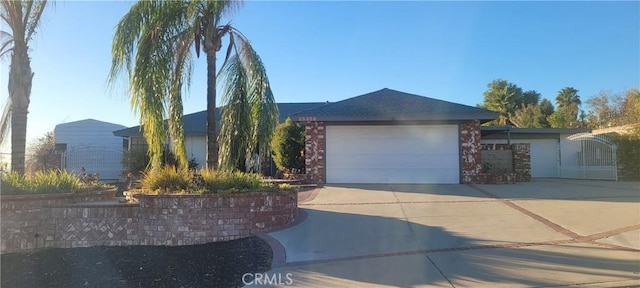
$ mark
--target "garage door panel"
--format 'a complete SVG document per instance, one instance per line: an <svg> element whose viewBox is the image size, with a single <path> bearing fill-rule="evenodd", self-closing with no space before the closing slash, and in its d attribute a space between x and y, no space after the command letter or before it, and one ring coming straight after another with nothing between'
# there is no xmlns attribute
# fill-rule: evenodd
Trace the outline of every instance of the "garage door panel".
<svg viewBox="0 0 640 288"><path fill-rule="evenodd" d="M343 153L337 153L327 160L328 167L339 168L349 168L366 169L372 167L378 167L382 166L393 169L400 168L450 168L459 169L459 164L449 161L452 157L457 157L458 153L443 153L439 154L421 153L412 154L402 153L387 154L381 155L366 153L351 155Z"/></svg>
<svg viewBox="0 0 640 288"><path fill-rule="evenodd" d="M368 138L353 138L351 139L339 139L331 142L326 148L345 153L417 153L423 151L427 147L439 147L441 153L458 153L458 146L447 145L452 141L424 141L413 139L407 139L403 141L400 141L392 139ZM373 141L378 145L370 145Z"/></svg>
<svg viewBox="0 0 640 288"><path fill-rule="evenodd" d="M368 169L357 170L347 169L332 169L331 174L335 174L330 177L334 179L332 183L396 183L400 184L423 183L458 183L460 178L456 175L449 175L446 177L442 177L441 169L437 168L429 169L422 169L418 170L407 168L402 168L391 171L388 169L378 168L380 169L372 168ZM359 181L354 182L355 178Z"/></svg>
<svg viewBox="0 0 640 288"><path fill-rule="evenodd" d="M458 129L457 125L414 125L384 126L326 126L326 170L328 183L459 183L459 152Z"/></svg>

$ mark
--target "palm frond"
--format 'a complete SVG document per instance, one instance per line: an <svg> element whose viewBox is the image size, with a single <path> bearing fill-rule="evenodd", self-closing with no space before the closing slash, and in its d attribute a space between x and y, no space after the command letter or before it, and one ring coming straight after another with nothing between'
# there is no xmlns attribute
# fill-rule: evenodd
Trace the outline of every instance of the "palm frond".
<svg viewBox="0 0 640 288"><path fill-rule="evenodd" d="M247 92L248 90L248 100L252 109L253 128L252 139L252 143L259 148L260 155L265 156L270 154L270 145L272 136L278 121L279 113L269 82L265 67L260 57L246 39L242 36L241 47L240 58L249 78ZM253 150L257 147L249 147Z"/></svg>
<svg viewBox="0 0 640 288"><path fill-rule="evenodd" d="M235 55L230 58L228 63L223 71L223 95L222 100L223 104L222 125L218 138L220 145L220 151L219 168L223 170L235 170L242 161L247 156L251 143L252 126L251 113L251 108L247 100L248 93L247 88L248 76L238 56Z"/></svg>
<svg viewBox="0 0 640 288"><path fill-rule="evenodd" d="M183 113L182 100L183 83L190 81L191 69L189 49L193 30L188 21L186 11L189 3L178 1L140 1L134 5L118 24L112 47L112 64L108 82L112 85L122 73L128 76L132 108L140 113L140 121L143 126L143 133L147 141L152 167L157 168L161 163L162 150L167 136L171 136L174 151L185 168L187 163L182 120ZM169 134L167 134L163 121L168 109L169 115Z"/></svg>
<svg viewBox="0 0 640 288"><path fill-rule="evenodd" d="M13 38L11 34L5 31L0 31L0 58L2 58L8 55L12 50L13 52Z"/></svg>
<svg viewBox="0 0 640 288"><path fill-rule="evenodd" d="M180 167L188 168L188 162L186 152L183 119L182 91L186 91L191 81L192 69L192 64L190 50L192 38L191 37L192 31L188 29L177 36L174 59L175 63L169 95L170 99L169 120L169 129L171 138L173 142L172 149L177 158Z"/></svg>
<svg viewBox="0 0 640 288"><path fill-rule="evenodd" d="M0 117L0 144L4 143L4 142L8 137L10 125L11 107L11 100L7 98L7 102Z"/></svg>
<svg viewBox="0 0 640 288"><path fill-rule="evenodd" d="M219 140L221 144L221 156L220 167L225 170L235 167L254 152L258 152L262 156L269 155L271 139L278 119L278 112L268 79L264 65L258 55L244 35L229 25L227 29L231 39L238 39L233 42L236 53L228 59L228 65L223 65L221 75L224 80L223 111L223 124Z"/></svg>

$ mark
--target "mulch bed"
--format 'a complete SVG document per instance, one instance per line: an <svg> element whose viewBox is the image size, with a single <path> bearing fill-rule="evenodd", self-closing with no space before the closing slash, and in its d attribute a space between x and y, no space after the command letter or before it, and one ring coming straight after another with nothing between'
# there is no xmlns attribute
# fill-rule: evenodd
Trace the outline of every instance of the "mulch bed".
<svg viewBox="0 0 640 288"><path fill-rule="evenodd" d="M165 287L243 287L242 277L246 273L262 273L270 270L273 256L272 251L268 244L260 238L254 236L231 241L179 247L157 246L96 247L63 249L45 249L32 252L1 254L1 287ZM246 282L254 278L246 276Z"/></svg>

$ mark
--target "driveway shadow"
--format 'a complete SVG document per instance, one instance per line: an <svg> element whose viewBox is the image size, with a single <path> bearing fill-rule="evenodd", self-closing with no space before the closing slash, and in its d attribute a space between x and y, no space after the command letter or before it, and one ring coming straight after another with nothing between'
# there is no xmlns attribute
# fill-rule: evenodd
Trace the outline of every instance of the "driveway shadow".
<svg viewBox="0 0 640 288"><path fill-rule="evenodd" d="M640 253L600 248L592 245L569 244L561 245L538 245L530 243L502 242L473 238L449 231L445 227L429 226L411 222L397 216L396 211L384 205L362 205L363 207L348 207L356 212L304 209L308 215L307 220L286 230L269 233L285 247L287 255L287 263L275 268L272 273L292 273L295 287L328 287L362 285L385 285L397 287L434 286L481 286L488 281L509 285L541 286L640 279ZM483 225L481 220L468 225ZM397 207L401 205L385 205Z"/></svg>

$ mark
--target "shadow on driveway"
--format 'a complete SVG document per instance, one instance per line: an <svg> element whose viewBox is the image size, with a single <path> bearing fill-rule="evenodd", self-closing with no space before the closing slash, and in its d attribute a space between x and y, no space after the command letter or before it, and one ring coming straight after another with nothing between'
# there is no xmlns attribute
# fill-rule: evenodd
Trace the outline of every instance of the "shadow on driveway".
<svg viewBox="0 0 640 288"><path fill-rule="evenodd" d="M365 205L356 209L358 213L305 209L308 214L307 220L299 225L270 234L284 245L287 255L287 263L275 269L272 273L292 273L295 287L321 287L386 285L399 287L430 286L454 286L469 287L486 286L490 283L506 285L542 286L593 283L640 279L640 253L602 248L598 246L558 241L545 243L526 243L489 241L451 232L442 227L428 226L410 222L396 215L401 205L388 205L396 208L386 208L381 205ZM480 218L468 226L483 225Z"/></svg>

